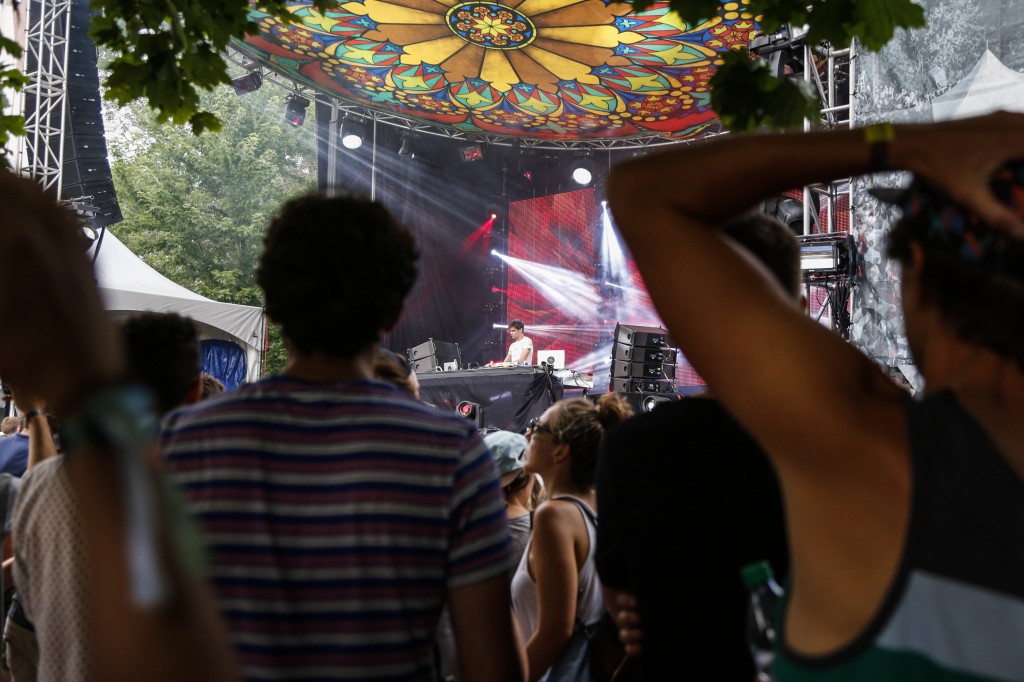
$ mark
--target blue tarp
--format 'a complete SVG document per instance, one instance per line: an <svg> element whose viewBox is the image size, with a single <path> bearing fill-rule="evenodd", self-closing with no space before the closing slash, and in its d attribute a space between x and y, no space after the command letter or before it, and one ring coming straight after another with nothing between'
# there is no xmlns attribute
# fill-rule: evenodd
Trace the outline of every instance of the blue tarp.
<svg viewBox="0 0 1024 682"><path fill-rule="evenodd" d="M201 342L202 362L202 370L222 382L227 390L233 389L246 381L246 356L244 350L238 345L232 342L223 340L205 340Z"/></svg>

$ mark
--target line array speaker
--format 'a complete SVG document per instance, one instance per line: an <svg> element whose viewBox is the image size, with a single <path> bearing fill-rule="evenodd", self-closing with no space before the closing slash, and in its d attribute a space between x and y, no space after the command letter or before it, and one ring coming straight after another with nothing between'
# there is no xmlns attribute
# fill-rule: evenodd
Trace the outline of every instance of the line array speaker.
<svg viewBox="0 0 1024 682"><path fill-rule="evenodd" d="M88 33L92 11L87 0L73 0L70 9L70 24L68 49L66 112L63 136L62 200L73 200L82 197L91 197L86 203L100 210L92 218L92 225L97 228L105 227L123 220L114 187L108 159L101 105L96 48Z"/></svg>

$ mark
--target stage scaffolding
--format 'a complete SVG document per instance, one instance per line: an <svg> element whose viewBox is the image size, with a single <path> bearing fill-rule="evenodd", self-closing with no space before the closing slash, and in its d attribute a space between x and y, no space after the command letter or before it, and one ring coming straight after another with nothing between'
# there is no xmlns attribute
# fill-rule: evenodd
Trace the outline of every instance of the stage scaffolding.
<svg viewBox="0 0 1024 682"><path fill-rule="evenodd" d="M25 41L24 72L29 81L18 98L25 118L25 137L17 138L12 165L17 172L35 178L43 187L59 196L62 190L63 144L65 124L71 0L31 0L22 6L25 13Z"/></svg>
<svg viewBox="0 0 1024 682"><path fill-rule="evenodd" d="M855 51L853 45L840 49L834 49L827 44L811 45L803 44L803 78L816 92L821 103L820 122L805 121L805 131L824 126L829 129L850 128L854 126L855 78ZM849 177L820 185L803 187L803 235L850 232L852 223L853 183ZM849 338L853 290L859 278L856 268L851 275L804 280L809 299L814 288L824 292L824 303L818 317L827 309L831 327L845 338Z"/></svg>

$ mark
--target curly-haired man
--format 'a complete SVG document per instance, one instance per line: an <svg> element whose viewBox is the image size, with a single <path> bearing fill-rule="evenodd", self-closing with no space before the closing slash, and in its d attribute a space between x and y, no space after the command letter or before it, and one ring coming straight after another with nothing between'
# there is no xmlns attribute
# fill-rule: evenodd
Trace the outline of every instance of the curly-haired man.
<svg viewBox="0 0 1024 682"><path fill-rule="evenodd" d="M440 416L389 384L373 380L373 358L379 337L394 326L416 277L417 248L412 234L376 203L352 198L305 197L288 202L269 228L257 276L264 292L268 316L281 326L289 357L284 372L172 416L166 434L167 462L206 538L215 593L247 678L431 680L434 633L442 606L449 605L460 656L461 680L521 679L521 665L510 615L507 571L511 566L511 549L496 472L485 446L467 421Z"/></svg>

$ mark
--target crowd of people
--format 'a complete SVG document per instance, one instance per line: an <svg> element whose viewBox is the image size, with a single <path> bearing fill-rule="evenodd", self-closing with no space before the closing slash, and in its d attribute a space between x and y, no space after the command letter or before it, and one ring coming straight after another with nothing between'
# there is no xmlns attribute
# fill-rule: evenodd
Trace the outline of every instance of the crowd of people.
<svg viewBox="0 0 1024 682"><path fill-rule="evenodd" d="M281 327L289 358L283 373L228 390L200 372L197 330L191 321L173 314L143 313L114 324L102 308L75 219L27 180L0 173L0 292L23 303L17 320L0 328L0 374L21 414L0 439L0 508L8 510L11 543L4 566L6 671L15 680L402 680L517 681L755 679L744 631L747 603L739 569L766 559L787 584L772 673L775 680L1024 680L1024 545L1018 525L1024 516L1024 171L1024 116L1001 114L960 122L871 130L721 138L625 163L614 170L608 188L611 209L673 338L709 384L709 392L636 417L618 394L558 401L520 433L486 429L422 403L408 362L377 342L396 325L417 273L418 249L413 235L377 203L357 198L308 196L287 202L268 228L257 274L268 316ZM901 204L904 219L890 234L890 255L901 264L905 328L926 388L915 400L856 349L805 315L799 291L799 250L790 229L746 208L793 186L892 168L913 171L911 187L882 197ZM519 321L509 330L521 356L528 340ZM612 659L612 670L597 668L595 654ZM599 636L607 625L620 643Z"/></svg>

